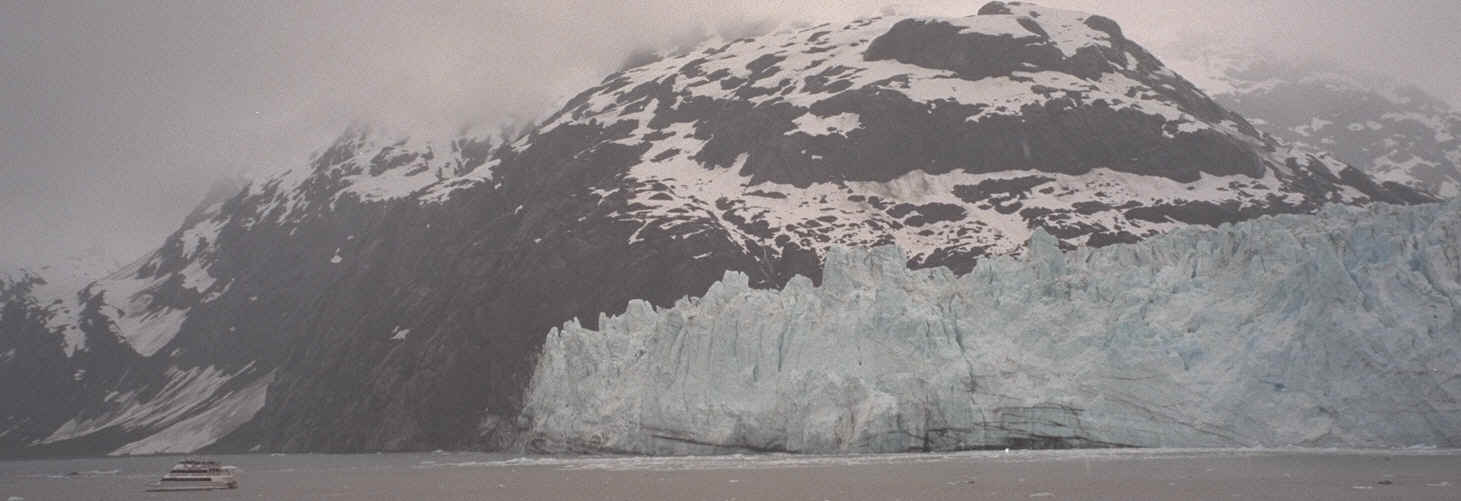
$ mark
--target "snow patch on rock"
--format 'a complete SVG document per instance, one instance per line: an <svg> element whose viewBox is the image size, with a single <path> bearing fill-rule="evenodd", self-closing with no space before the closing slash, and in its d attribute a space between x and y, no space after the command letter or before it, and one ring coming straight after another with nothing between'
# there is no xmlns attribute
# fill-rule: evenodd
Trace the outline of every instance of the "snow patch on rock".
<svg viewBox="0 0 1461 501"><path fill-rule="evenodd" d="M275 374L271 373L240 389L226 394L212 403L204 410L144 438L130 443L112 452L111 455L124 455L189 453L210 445L250 420L263 406L266 400L268 387L274 379Z"/></svg>
<svg viewBox="0 0 1461 501"><path fill-rule="evenodd" d="M410 333L412 329L406 328L401 328L400 326L396 326L392 331L391 340L401 341L405 340Z"/></svg>
<svg viewBox="0 0 1461 501"><path fill-rule="evenodd" d="M845 135L850 131L861 127L858 113L842 113L824 117L809 112L800 116L793 121L797 128L786 133L788 135L796 133L802 133L813 136L832 135Z"/></svg>
<svg viewBox="0 0 1461 501"><path fill-rule="evenodd" d="M162 430L203 412L211 412L219 406L210 404L229 401L230 393L219 394L219 390L238 377L247 375L252 368L252 363L233 373L228 373L215 367L169 368L166 373L167 383L155 393L148 395L130 391L108 397L106 410L96 415L74 417L39 443L50 443L85 436L113 427L119 427L123 430ZM184 429L196 429L197 421L174 432L179 433ZM248 408L234 405L231 409L236 411Z"/></svg>

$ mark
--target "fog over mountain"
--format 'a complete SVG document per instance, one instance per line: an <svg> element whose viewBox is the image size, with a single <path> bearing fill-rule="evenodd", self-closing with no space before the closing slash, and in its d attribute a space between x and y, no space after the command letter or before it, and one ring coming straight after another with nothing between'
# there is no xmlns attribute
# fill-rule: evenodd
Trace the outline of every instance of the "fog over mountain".
<svg viewBox="0 0 1461 501"><path fill-rule="evenodd" d="M0 267L55 262L82 249L102 248L111 257L128 261L154 246L179 223L216 180L296 166L354 121L418 131L539 120L573 93L597 82L636 49L673 44L706 33L741 34L749 30L802 20L839 20L889 11L971 15L982 2L889 2L881 0L778 2L765 0L584 2L558 0L473 2L308 2L270 0L244 3L14 1L0 5L0 191ZM1152 46L1200 35L1300 55L1316 54L1358 69L1386 73L1416 84L1455 105L1461 102L1461 62L1453 53L1461 41L1461 4L1445 0L1419 0L1381 7L1356 0L1234 1L1046 0L1045 5L1097 11L1120 20L1129 37Z"/></svg>

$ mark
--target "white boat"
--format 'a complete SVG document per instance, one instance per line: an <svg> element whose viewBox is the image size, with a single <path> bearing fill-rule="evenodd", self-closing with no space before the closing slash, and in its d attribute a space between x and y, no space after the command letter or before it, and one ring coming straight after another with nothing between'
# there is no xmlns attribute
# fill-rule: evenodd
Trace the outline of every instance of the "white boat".
<svg viewBox="0 0 1461 501"><path fill-rule="evenodd" d="M157 482L149 484L147 491L190 491L228 489L235 489L238 485L234 467L221 465L215 461L189 458L178 463Z"/></svg>

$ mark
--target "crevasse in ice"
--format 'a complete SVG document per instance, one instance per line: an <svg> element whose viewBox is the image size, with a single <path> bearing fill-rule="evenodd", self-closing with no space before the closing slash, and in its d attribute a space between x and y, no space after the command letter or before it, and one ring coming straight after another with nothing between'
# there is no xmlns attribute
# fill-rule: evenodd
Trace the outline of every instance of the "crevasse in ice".
<svg viewBox="0 0 1461 501"><path fill-rule="evenodd" d="M960 278L943 269L909 270L896 247L828 253L822 285L797 276L780 291L751 289L744 274L729 272L703 296L660 310L636 301L620 316L600 319L598 332L571 322L548 334L520 419L528 449L687 454L735 451L870 452L1026 447L1133 446L1461 446L1461 201L1412 207L1328 208L1316 216L1280 216L1212 229L1188 229L1134 244L1061 253L1050 236L1038 231L1021 257L990 258Z"/></svg>

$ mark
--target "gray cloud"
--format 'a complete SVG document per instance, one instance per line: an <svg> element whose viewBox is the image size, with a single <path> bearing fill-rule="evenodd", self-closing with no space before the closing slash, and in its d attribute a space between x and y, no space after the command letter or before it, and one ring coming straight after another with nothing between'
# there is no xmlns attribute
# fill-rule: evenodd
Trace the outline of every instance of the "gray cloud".
<svg viewBox="0 0 1461 501"><path fill-rule="evenodd" d="M0 265L41 261L99 244L121 258L139 256L172 230L214 179L239 173L269 171L298 164L352 120L383 124L408 130L445 130L471 122L533 119L614 69L635 48L669 44L697 31L714 32L771 20L840 20L889 10L970 15L983 2L854 0L773 1L637 0L614 2L558 0L462 2L424 1L81 2L55 1L0 3L0 222ZM1452 0L1412 0L1382 5L1356 0L1310 0L1209 2L1196 0L1050 0L1042 3L1102 13L1121 21L1129 37L1145 42L1172 41L1198 32L1269 46L1282 53L1321 53L1361 69L1395 74L1455 103L1461 102L1461 60L1453 49L1461 44L1461 6Z"/></svg>

